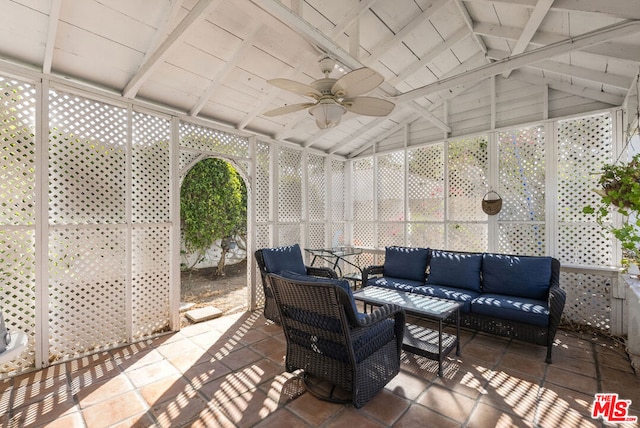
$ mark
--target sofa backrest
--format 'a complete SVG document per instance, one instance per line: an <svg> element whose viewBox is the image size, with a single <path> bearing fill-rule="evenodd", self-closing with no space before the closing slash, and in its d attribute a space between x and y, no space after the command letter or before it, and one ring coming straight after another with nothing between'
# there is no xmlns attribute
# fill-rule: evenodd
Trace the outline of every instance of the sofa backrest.
<svg viewBox="0 0 640 428"><path fill-rule="evenodd" d="M423 282L425 278L428 257L430 250L426 248L393 246L385 247L385 256L383 268L383 276L406 279Z"/></svg>
<svg viewBox="0 0 640 428"><path fill-rule="evenodd" d="M484 253L482 264L483 280L482 289L484 293L499 294L541 300L546 300L551 286L553 258L544 256L524 256Z"/></svg>
<svg viewBox="0 0 640 428"><path fill-rule="evenodd" d="M451 252L439 250L432 250L429 262L429 273L427 280L427 285L437 285L461 288L478 292L481 292L481 281L482 253Z"/></svg>

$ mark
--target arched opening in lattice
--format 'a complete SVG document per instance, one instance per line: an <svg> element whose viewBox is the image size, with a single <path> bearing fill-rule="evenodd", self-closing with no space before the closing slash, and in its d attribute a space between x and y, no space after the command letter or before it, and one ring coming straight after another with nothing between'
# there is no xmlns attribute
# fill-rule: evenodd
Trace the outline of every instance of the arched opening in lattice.
<svg viewBox="0 0 640 428"><path fill-rule="evenodd" d="M201 155L182 172L180 192L181 278L180 300L182 310L210 307L216 308L226 314L248 309L249 305L247 250L247 200L248 188L246 180L240 169L230 159Z"/></svg>

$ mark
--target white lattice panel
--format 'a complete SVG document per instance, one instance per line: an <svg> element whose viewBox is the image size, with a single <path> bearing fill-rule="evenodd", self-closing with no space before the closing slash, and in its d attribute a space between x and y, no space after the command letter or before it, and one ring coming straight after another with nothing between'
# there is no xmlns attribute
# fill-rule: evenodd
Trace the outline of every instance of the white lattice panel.
<svg viewBox="0 0 640 428"><path fill-rule="evenodd" d="M560 226L557 234L558 250L557 257L563 264L574 264L588 266L610 266L615 265L617 261L613 260L612 253L612 236L599 225L595 224L564 224Z"/></svg>
<svg viewBox="0 0 640 428"><path fill-rule="evenodd" d="M545 221L545 142L544 127L536 126L498 133L499 171L499 183L498 192L502 198L502 209L498 215L499 220L516 221Z"/></svg>
<svg viewBox="0 0 640 428"><path fill-rule="evenodd" d="M327 192L327 183L325 169L325 164L326 158L321 156L313 155L308 155L308 174L307 178L308 200L308 221L324 221L326 218Z"/></svg>
<svg viewBox="0 0 640 428"><path fill-rule="evenodd" d="M134 112L133 117L132 172L132 222L137 223L159 223L168 222L170 218L170 193L166 190L170 188L170 160L169 156L170 138L170 124L168 120L140 113Z"/></svg>
<svg viewBox="0 0 640 428"><path fill-rule="evenodd" d="M35 160L35 88L31 85L18 82L0 77L0 151L1 183L0 204L0 225L31 225L35 223L34 199L35 195L35 177L33 173Z"/></svg>
<svg viewBox="0 0 640 428"><path fill-rule="evenodd" d="M278 240L279 246L284 246L296 244L301 242L301 226L298 224L291 225L279 225L278 230Z"/></svg>
<svg viewBox="0 0 640 428"><path fill-rule="evenodd" d="M378 224L378 247L382 248L383 247L395 245L401 246L404 245L405 240L404 237L404 223L400 222L391 222L387 223L383 222Z"/></svg>
<svg viewBox="0 0 640 428"><path fill-rule="evenodd" d="M159 332L168 330L170 317L169 308L170 274L170 226L157 226L153 227L137 227L132 230L132 307L133 325L132 330L134 338L142 338Z"/></svg>
<svg viewBox="0 0 640 428"><path fill-rule="evenodd" d="M481 210L481 201L484 195L488 190L487 176L488 168L488 142L486 137L476 137L450 142L448 148L448 221L487 221L487 215Z"/></svg>
<svg viewBox="0 0 640 428"><path fill-rule="evenodd" d="M604 275L569 272L561 272L560 279L561 288L566 291L567 295L565 306L563 312L563 319L583 325L587 325L607 331L610 329L611 319L611 310L609 297L611 286L611 279L609 275Z"/></svg>
<svg viewBox="0 0 640 428"><path fill-rule="evenodd" d="M325 242L326 224L322 223L309 223L308 233L307 248L325 248L326 246Z"/></svg>
<svg viewBox="0 0 640 428"><path fill-rule="evenodd" d="M378 221L402 221L405 219L404 210L405 169L404 160L404 152L396 152L385 155L382 155L377 158L377 196L377 202L376 204ZM385 233L382 229L379 233ZM387 240L383 236L382 240Z"/></svg>
<svg viewBox="0 0 640 428"><path fill-rule="evenodd" d="M374 223L353 223L353 246L359 246L373 248L378 247L377 243L375 239L376 235L376 229Z"/></svg>
<svg viewBox="0 0 640 428"><path fill-rule="evenodd" d="M373 158L364 158L353 162L352 184L351 193L353 204L353 221L372 221L374 218L374 189L373 185L374 173L374 162Z"/></svg>
<svg viewBox="0 0 640 428"><path fill-rule="evenodd" d="M50 97L49 181L49 219L52 224L74 224L125 223L126 161L126 136L127 110L120 108L51 90Z"/></svg>
<svg viewBox="0 0 640 428"><path fill-rule="evenodd" d="M331 160L331 220L335 222L344 221L346 217L345 212L345 200L346 202L345 193L345 162L335 160Z"/></svg>
<svg viewBox="0 0 640 428"><path fill-rule="evenodd" d="M184 150L180 150L179 163L180 170L186 175L185 169L189 167L196 162L196 161L201 155L201 153L197 152Z"/></svg>
<svg viewBox="0 0 640 428"><path fill-rule="evenodd" d="M96 227L58 228L51 230L49 241L49 340L50 359L57 360L76 356L98 348L123 343L126 339L125 283L126 261L125 241L126 237L125 228L113 226L94 226Z"/></svg>
<svg viewBox="0 0 640 428"><path fill-rule="evenodd" d="M558 165L557 211L559 223L558 228L558 255L562 263L597 264L610 265L616 262L611 259L612 251L611 238L602 232L602 228L596 223L593 215L583 214L582 209L587 205L597 206L599 198L592 189L597 188L597 180L603 163L612 161L612 121L610 113L562 121L557 123Z"/></svg>
<svg viewBox="0 0 640 428"><path fill-rule="evenodd" d="M0 229L0 272L2 273L0 283L0 305L7 327L11 331L19 330L30 336L29 345L25 351L10 363L0 365L0 373L26 368L34 366L35 362L33 354L36 304L35 303L35 246L34 229L24 229L4 230Z"/></svg>
<svg viewBox="0 0 640 428"><path fill-rule="evenodd" d="M502 253L524 255L539 256L543 256L547 254L546 243L546 226L543 224L515 224L507 223L498 225L498 252Z"/></svg>
<svg viewBox="0 0 640 428"><path fill-rule="evenodd" d="M255 155L256 169L256 184L255 195L256 203L255 210L256 220L259 222L265 222L270 220L270 197L271 193L270 178L270 146L265 143L256 143ZM260 248L264 247L256 247Z"/></svg>
<svg viewBox="0 0 640 428"><path fill-rule="evenodd" d="M271 237L271 226L267 225L257 225L255 229L256 234L256 238L255 247L258 249L263 248L267 248L272 246ZM265 299L263 287L260 276L258 273L258 277L256 280L256 288L255 292L256 300L256 306L260 307L264 305ZM251 254L249 259L255 262L255 258Z"/></svg>
<svg viewBox="0 0 640 428"><path fill-rule="evenodd" d="M444 179L444 148L442 144L408 151L407 159L408 181L407 195L408 199L408 219L412 221L444 221L445 184Z"/></svg>
<svg viewBox="0 0 640 428"><path fill-rule="evenodd" d="M302 219L302 156L301 152L287 149L280 149L278 159L278 222L300 222Z"/></svg>
<svg viewBox="0 0 640 428"><path fill-rule="evenodd" d="M35 363L34 353L35 306L35 278L36 274L35 255L35 177L34 173L36 160L35 121L36 91L33 85L0 77L0 243L0 305L8 330L13 331L20 330L30 337L27 349L12 361L0 365L0 373L9 372L33 367Z"/></svg>
<svg viewBox="0 0 640 428"><path fill-rule="evenodd" d="M479 252L486 251L488 244L487 238L488 234L488 228L487 224L449 223L447 226L447 242L446 249L456 251L464 251Z"/></svg>
<svg viewBox="0 0 640 428"><path fill-rule="evenodd" d="M218 130L184 122L180 122L180 145L187 148L196 149L200 151L243 158L249 158L249 143L247 138L242 137Z"/></svg>
<svg viewBox="0 0 640 428"><path fill-rule="evenodd" d="M445 249L444 235L444 224L442 223L437 224L433 223L422 223L412 222L407 225L407 246L417 247L439 249Z"/></svg>

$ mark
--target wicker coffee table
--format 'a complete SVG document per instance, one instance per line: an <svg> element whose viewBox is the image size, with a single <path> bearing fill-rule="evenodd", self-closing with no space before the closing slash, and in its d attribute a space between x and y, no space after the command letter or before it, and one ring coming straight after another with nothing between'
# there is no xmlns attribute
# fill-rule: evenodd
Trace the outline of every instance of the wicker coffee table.
<svg viewBox="0 0 640 428"><path fill-rule="evenodd" d="M459 310L463 304L459 302L395 290L372 286L368 286L354 292L354 298L367 304L375 305L394 304L403 308L409 314L438 322L438 331L408 323L406 324L402 347L406 351L438 361L438 375L442 376L442 360L452 349L456 347L456 355L460 355L459 330ZM456 324L456 331L455 335L442 332L444 320L455 314Z"/></svg>

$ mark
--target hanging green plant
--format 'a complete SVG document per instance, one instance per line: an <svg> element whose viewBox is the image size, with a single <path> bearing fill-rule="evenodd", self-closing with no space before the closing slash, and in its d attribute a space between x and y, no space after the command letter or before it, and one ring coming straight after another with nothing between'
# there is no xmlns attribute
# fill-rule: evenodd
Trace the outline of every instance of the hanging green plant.
<svg viewBox="0 0 640 428"><path fill-rule="evenodd" d="M640 263L640 220L639 216L640 210L640 153L626 163L605 164L598 182L601 187L595 191L601 198L600 203L597 207L587 206L582 209L584 214L595 214L597 222L604 228L609 231L620 241L623 252L623 266L627 267L630 262ZM607 222L612 211L620 213L624 219L621 227L614 227Z"/></svg>

